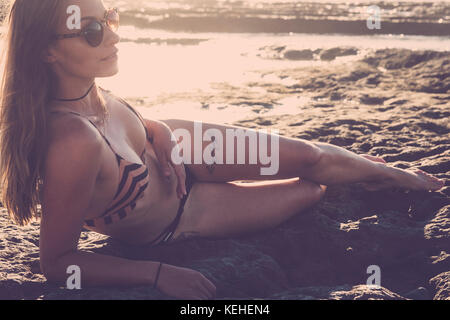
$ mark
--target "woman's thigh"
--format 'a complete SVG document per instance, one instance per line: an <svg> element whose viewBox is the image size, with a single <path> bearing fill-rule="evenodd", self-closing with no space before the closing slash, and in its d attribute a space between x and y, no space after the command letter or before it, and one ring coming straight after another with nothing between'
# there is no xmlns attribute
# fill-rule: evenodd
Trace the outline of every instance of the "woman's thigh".
<svg viewBox="0 0 450 320"><path fill-rule="evenodd" d="M177 242L192 238L202 238L217 239L230 237L263 230L275 227L299 212L310 207L322 198L326 188L310 181L295 179L246 183L217 183L199 182L194 184L187 200L182 218L171 242Z"/></svg>
<svg viewBox="0 0 450 320"><path fill-rule="evenodd" d="M187 154L185 163L193 173L197 180L208 182L223 182L239 180L274 180L301 177L308 172L312 164L316 163L320 156L320 149L313 143L302 139L292 138L275 135L269 135L270 139L260 134L258 130L242 127L209 123L195 122L187 120L172 119L163 121L175 132L184 132L185 136L181 141L186 138L186 144L182 143L180 146ZM204 140L204 136L209 130L213 130L218 136L222 137L217 144L216 164L207 164L204 158L205 153L210 154L207 149L213 142ZM230 138L235 134L240 137ZM262 145L267 146L265 150Z"/></svg>

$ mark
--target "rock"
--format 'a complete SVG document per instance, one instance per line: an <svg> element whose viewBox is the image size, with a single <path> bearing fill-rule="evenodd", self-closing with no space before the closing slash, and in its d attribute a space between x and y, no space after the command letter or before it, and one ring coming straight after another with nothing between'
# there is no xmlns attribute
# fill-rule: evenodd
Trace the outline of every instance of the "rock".
<svg viewBox="0 0 450 320"><path fill-rule="evenodd" d="M430 286L434 289L435 294L433 299L436 300L450 300L450 271L448 271L437 275L431 279L429 281Z"/></svg>
<svg viewBox="0 0 450 320"><path fill-rule="evenodd" d="M328 61L333 60L337 57L341 56L356 55L359 51L355 48L336 47L334 48L328 49L321 52L320 57L321 60L326 60Z"/></svg>
<svg viewBox="0 0 450 320"><path fill-rule="evenodd" d="M304 49L306 50L289 50L284 52L284 58L290 60L313 60L313 52L310 50L308 49Z"/></svg>
<svg viewBox="0 0 450 320"><path fill-rule="evenodd" d="M381 287L372 286L364 285L358 285L353 287L349 290L343 290L331 292L329 298L333 300L407 300L407 299L385 288Z"/></svg>
<svg viewBox="0 0 450 320"><path fill-rule="evenodd" d="M266 120L260 119L262 120L258 120L257 123L258 125L267 126L273 125L273 122L270 120Z"/></svg>
<svg viewBox="0 0 450 320"><path fill-rule="evenodd" d="M432 297L426 288L422 287L417 288L403 295L405 298L415 300L428 300L432 299Z"/></svg>
<svg viewBox="0 0 450 320"><path fill-rule="evenodd" d="M415 52L407 50L403 50L396 53L395 57L393 57L383 65L387 69L410 68L418 64L443 55L433 51L421 51Z"/></svg>
<svg viewBox="0 0 450 320"><path fill-rule="evenodd" d="M346 74L339 79L340 82L344 81L355 82L361 79L365 78L369 76L378 77L379 75L377 70L366 65L362 64L357 64L357 67Z"/></svg>
<svg viewBox="0 0 450 320"><path fill-rule="evenodd" d="M369 105L382 105L384 102L385 101L389 99L390 98L375 96L364 95L360 97L361 104L362 103Z"/></svg>
<svg viewBox="0 0 450 320"><path fill-rule="evenodd" d="M381 82L380 77L379 75L375 75L368 77L366 80L366 84L373 85L377 85Z"/></svg>
<svg viewBox="0 0 450 320"><path fill-rule="evenodd" d="M420 63L448 56L448 53L444 52L430 51L414 51L406 49L382 49L376 51L374 55L363 59L367 63L376 67L380 66L386 69L391 70L399 69L404 68L410 68L415 66Z"/></svg>
<svg viewBox="0 0 450 320"><path fill-rule="evenodd" d="M330 98L331 101L335 101L342 100L343 98L343 94L339 92L335 91L331 93Z"/></svg>
<svg viewBox="0 0 450 320"><path fill-rule="evenodd" d="M263 58L268 59L273 59L277 60L281 59L282 55L282 51L286 49L286 46L280 46L273 45L269 46L265 46L258 49L261 52L256 55Z"/></svg>
<svg viewBox="0 0 450 320"><path fill-rule="evenodd" d="M321 299L336 300L405 300L407 299L383 287L375 287L364 285L348 286L350 285L340 285L342 286L326 287L319 286L313 287L295 288L290 290L275 294L267 298L269 299L280 300L317 300Z"/></svg>
<svg viewBox="0 0 450 320"><path fill-rule="evenodd" d="M450 252L450 204L440 209L436 215L428 222L424 228L424 238L432 242L436 245L439 244L439 247L443 250Z"/></svg>

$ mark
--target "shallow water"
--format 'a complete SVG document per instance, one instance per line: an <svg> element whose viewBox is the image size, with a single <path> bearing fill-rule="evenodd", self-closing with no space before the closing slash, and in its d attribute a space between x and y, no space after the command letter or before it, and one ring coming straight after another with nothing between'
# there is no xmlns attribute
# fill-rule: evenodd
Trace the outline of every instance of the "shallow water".
<svg viewBox="0 0 450 320"><path fill-rule="evenodd" d="M360 54L350 58L357 59L369 49L394 48L400 48L443 51L450 50L450 38L440 37L408 36L354 36L332 35L281 34L201 34L159 32L154 30L136 30L132 27L126 27L121 30L122 38L135 40L140 38L155 39L186 39L193 38L206 40L196 45L175 45L128 42L123 42L118 45L120 73L116 76L108 79L100 79L99 83L103 84L118 94L127 97L154 97L163 93L173 93L199 89L208 89L211 83L220 82L227 82L236 86L254 79L253 70L268 70L279 68L292 68L309 65L325 65L324 61L300 61L264 59L256 55L261 53L259 49L269 45L282 46L297 50L353 46L360 50Z"/></svg>
<svg viewBox="0 0 450 320"><path fill-rule="evenodd" d="M428 21L443 22L450 21L448 0L440 1L425 1L417 0L403 1L387 0L383 1L365 0L350 1L336 0L303 1L287 0L246 0L242 1L222 0L177 0L168 2L159 0L105 0L106 5L118 7L122 11L134 14L141 13L151 15L153 19L172 14L179 14L185 17L204 17L222 15L233 15L241 18L248 17L269 18L280 17L288 19L293 18L329 18L341 20L350 20L365 19L368 5L377 5L381 8L384 19L410 21Z"/></svg>
<svg viewBox="0 0 450 320"><path fill-rule="evenodd" d="M160 97L201 91L214 93L214 88L225 84L240 87L251 81L276 83L291 85L293 79L273 77L269 72L273 70L306 66L319 66L324 67L358 59L370 51L383 48L402 48L418 50L450 50L450 37L437 36L380 35L307 34L303 33L235 33L199 32L173 32L165 30L137 27L133 19L141 17L156 19L175 13L179 15L194 16L200 12L208 16L223 12L227 13L240 12L244 17L257 15L261 18L270 18L296 8L296 13L314 12L317 17L332 18L339 14L344 20L364 17L363 9L372 1L343 2L327 0L300 6L294 1L285 0L243 1L236 2L226 1L205 1L181 0L168 2L149 0L131 0L127 1L105 0L106 5L117 5L129 20L120 29L121 43L118 43L120 72L115 77L98 79L98 83L116 94L128 99L142 99L144 106ZM151 108L154 115L164 118L168 117L199 118L214 121L232 121L251 114L251 110L211 104L206 108L199 102L181 101L159 104ZM388 17L399 16L434 21L450 19L450 13L447 13L450 3L442 1L425 4L421 1L411 1L405 2L385 1L383 7ZM267 46L284 47L290 50L314 50L319 49L353 47L358 50L358 54L340 57L332 61L323 61L317 58L304 60L292 60L273 56L273 51L266 53ZM275 108L265 111L272 114L295 112L296 96L277 104ZM135 105L143 112L148 112L140 105Z"/></svg>
<svg viewBox="0 0 450 320"><path fill-rule="evenodd" d="M247 83L255 81L262 82L279 83L283 85L293 85L290 78L281 79L270 75L271 70L309 66L325 67L359 59L372 50L386 48L398 48L441 51L450 50L450 38L439 37L383 35L369 37L363 36L292 34L260 34L174 33L151 30L137 30L133 27L124 27L121 31L122 38L128 39L118 45L120 50L119 59L120 73L111 78L98 79L99 84L126 98L143 98L147 101L155 100L159 97L199 91L214 92L214 88L224 84L241 87ZM193 120L232 122L252 114L252 109L245 110L231 106L211 105L207 109L199 102L185 101L181 100L175 103L159 104L151 108L151 113L137 106L141 112L149 116L160 118L187 118ZM268 46L282 46L294 50L354 47L358 49L358 54L338 58L333 61L324 61L317 59L304 61L300 60L275 59L264 55L264 49ZM135 43L139 39L174 39L183 40L196 38L204 40L192 45L171 45L160 43ZM279 113L288 114L298 112L291 102L282 102L266 115Z"/></svg>

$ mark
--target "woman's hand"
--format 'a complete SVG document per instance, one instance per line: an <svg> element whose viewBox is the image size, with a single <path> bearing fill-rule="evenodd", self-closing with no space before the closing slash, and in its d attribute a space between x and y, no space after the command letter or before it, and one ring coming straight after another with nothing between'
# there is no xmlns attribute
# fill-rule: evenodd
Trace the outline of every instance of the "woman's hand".
<svg viewBox="0 0 450 320"><path fill-rule="evenodd" d="M216 289L215 285L199 272L191 269L173 266L174 265L162 264L160 272L159 279L157 283L157 289L169 296L176 298L185 300L212 299L216 298Z"/></svg>
<svg viewBox="0 0 450 320"><path fill-rule="evenodd" d="M164 175L168 178L171 173L170 166L172 166L174 170L178 180L177 190L177 194L180 199L186 194L186 188L185 184L186 174L185 169L183 163L177 164L174 163L171 158L172 150L179 148L175 138L170 128L165 123L158 121L151 121L151 137L154 139L152 144Z"/></svg>

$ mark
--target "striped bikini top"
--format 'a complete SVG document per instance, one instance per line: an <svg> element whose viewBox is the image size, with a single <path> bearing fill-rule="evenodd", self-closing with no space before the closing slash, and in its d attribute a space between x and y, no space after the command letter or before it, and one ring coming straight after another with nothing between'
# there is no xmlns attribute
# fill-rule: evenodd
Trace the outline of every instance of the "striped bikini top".
<svg viewBox="0 0 450 320"><path fill-rule="evenodd" d="M141 164L128 161L115 152L108 140L91 120L80 114L75 112L69 111L64 112L55 110L50 113L71 113L82 117L88 120L99 132L113 152L115 154L119 169L119 184L111 204L106 209L101 216L93 219L85 220L84 227L96 227L109 225L124 218L135 208L137 200L143 196L143 192L147 188L149 181L149 176L148 169L145 163L144 156L145 148L140 157L143 163ZM135 113L142 123L145 129L146 135L146 140L153 142L149 137L147 129L141 116L126 102L122 98L117 98L121 101L131 110Z"/></svg>

